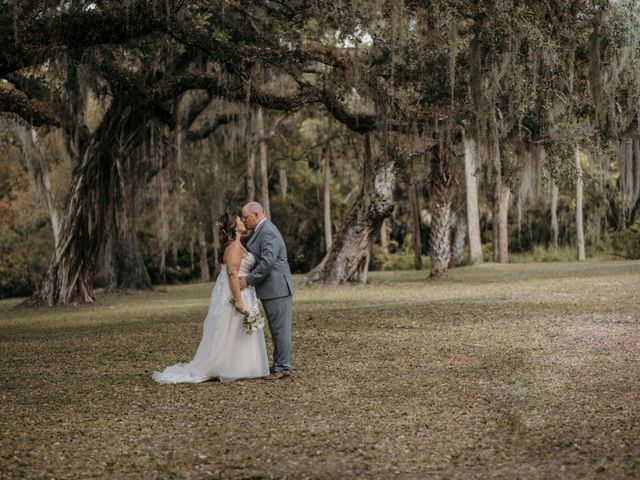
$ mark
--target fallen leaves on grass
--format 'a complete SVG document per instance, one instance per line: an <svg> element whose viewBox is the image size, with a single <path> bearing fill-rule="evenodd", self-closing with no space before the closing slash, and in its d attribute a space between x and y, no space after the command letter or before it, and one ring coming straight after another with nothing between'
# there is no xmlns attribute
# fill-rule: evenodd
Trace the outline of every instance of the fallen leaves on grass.
<svg viewBox="0 0 640 480"><path fill-rule="evenodd" d="M3 478L41 477L194 478L386 478L403 473L408 478L517 478L637 477L640 466L640 416L638 412L640 365L640 265L636 262L492 266L454 270L444 282L425 282L423 272L371 272L372 286L339 288L305 287L294 298L294 377L280 382L240 381L229 384L157 385L149 377L158 368L191 358L199 341L211 284L173 286L161 291L124 296L100 296L96 307L81 309L14 309L15 301L0 302L0 344L3 352L0 474Z"/></svg>

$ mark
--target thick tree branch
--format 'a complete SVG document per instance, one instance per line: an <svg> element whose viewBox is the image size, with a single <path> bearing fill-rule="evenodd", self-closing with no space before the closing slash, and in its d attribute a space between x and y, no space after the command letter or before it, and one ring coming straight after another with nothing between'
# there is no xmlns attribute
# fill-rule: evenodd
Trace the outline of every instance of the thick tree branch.
<svg viewBox="0 0 640 480"><path fill-rule="evenodd" d="M221 126L237 120L238 115L219 115L214 118L211 122L208 121L197 130L193 131L191 130L186 132L186 139L190 141L198 141L208 137L212 134Z"/></svg>
<svg viewBox="0 0 640 480"><path fill-rule="evenodd" d="M281 68L285 71L299 70L303 66L312 62L317 62L334 67L346 67L345 61L328 50L309 49L305 50L270 45L266 40L257 40L257 44L235 42L231 43L226 43L217 39L204 29L192 27L187 27L175 19L167 19L164 31L180 43L194 47L199 48L213 58L227 63L231 68L239 74L246 74L247 66L259 61Z"/></svg>
<svg viewBox="0 0 640 480"><path fill-rule="evenodd" d="M14 22L10 11L4 12L0 18L0 76L31 66L43 63L61 50L70 49L84 49L93 45L126 43L132 39L160 30L172 13L164 7L168 4L170 9L173 1L159 3L152 0L129 0L131 1L109 3L97 9L85 11L81 13L61 13L53 17L37 10L31 11L29 15L23 15L18 22Z"/></svg>
<svg viewBox="0 0 640 480"><path fill-rule="evenodd" d="M188 73L162 80L153 85L145 86L142 75L124 69L119 65L103 60L100 64L100 68L113 87L129 92L130 97L152 104L160 104L189 90L204 90L212 95L232 101L247 102L269 109L284 111L294 111L307 105L319 103L324 105L330 114L353 131L364 133L374 130L378 125L377 115L353 113L329 91L323 91L309 84L299 84L299 92L286 95L276 95L263 91L257 87L240 81L237 77L208 73Z"/></svg>
<svg viewBox="0 0 640 480"><path fill-rule="evenodd" d="M8 13L0 15L0 43L9 46L0 52L0 76L28 66L40 64L63 50L73 51L77 59L88 46L109 43L122 43L156 31L165 32L183 44L198 48L216 61L225 63L232 74L227 78L205 74L180 75L171 80L160 82L150 88L140 81L142 76L103 59L98 60L102 74L109 82L114 92L122 93L137 101L142 99L152 105L157 105L189 89L203 89L214 95L234 101L248 101L269 109L291 111L313 103L322 103L333 116L353 130L362 133L377 128L376 116L351 113L332 93L308 86L302 87L300 93L283 96L273 95L246 85L250 68L258 60L296 76L312 63L328 65L335 72L353 68L354 59L342 58L327 50L307 49L293 49L261 43L225 42L201 28L184 25L174 17L172 10L176 4L174 0L159 6L152 0L132 0L124 6L118 2L103 4L98 9L75 13L61 13L54 18L36 11L16 27ZM6 105L5 110L10 111L24 107ZM374 79L368 78L367 83L375 83Z"/></svg>
<svg viewBox="0 0 640 480"><path fill-rule="evenodd" d="M208 106L211 102L211 97L208 93L202 96L197 96L185 110L183 118L181 120L181 128L188 130L192 125L198 117Z"/></svg>
<svg viewBox="0 0 640 480"><path fill-rule="evenodd" d="M321 97L321 101L331 115L352 130L361 133L366 133L375 130L378 122L376 115L368 114L354 114L344 107L342 103L338 101L333 92L326 90Z"/></svg>
<svg viewBox="0 0 640 480"><path fill-rule="evenodd" d="M59 120L54 113L49 103L33 100L28 97L25 93L10 86L6 83L0 81L0 112L6 112L16 114L35 127L46 125L58 126L60 124Z"/></svg>
<svg viewBox="0 0 640 480"><path fill-rule="evenodd" d="M323 104L331 115L350 129L360 133L364 133L374 130L378 124L376 115L353 113L332 94L307 84L301 84L299 93L287 95L276 95L265 92L254 86L249 87L233 77L224 80L221 76L209 74L185 74L157 84L147 91L157 103L173 97L182 92L193 89L204 89L213 95L240 102L247 101L268 109L286 111L293 111L307 105L318 103Z"/></svg>

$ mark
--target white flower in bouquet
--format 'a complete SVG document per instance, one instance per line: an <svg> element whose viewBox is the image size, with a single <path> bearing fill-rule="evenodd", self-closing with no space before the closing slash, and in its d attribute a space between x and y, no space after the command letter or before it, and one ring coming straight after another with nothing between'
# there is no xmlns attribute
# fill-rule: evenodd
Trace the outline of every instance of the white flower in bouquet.
<svg viewBox="0 0 640 480"><path fill-rule="evenodd" d="M260 313L257 307L252 311L243 313L243 330L247 333L251 333L260 329L264 327L264 320Z"/></svg>
<svg viewBox="0 0 640 480"><path fill-rule="evenodd" d="M246 311L242 312L243 318L243 323L242 327L244 332L248 334L263 328L264 326L264 319L261 315L258 307L257 306L251 311ZM231 304L235 305L235 301L232 297L229 301Z"/></svg>

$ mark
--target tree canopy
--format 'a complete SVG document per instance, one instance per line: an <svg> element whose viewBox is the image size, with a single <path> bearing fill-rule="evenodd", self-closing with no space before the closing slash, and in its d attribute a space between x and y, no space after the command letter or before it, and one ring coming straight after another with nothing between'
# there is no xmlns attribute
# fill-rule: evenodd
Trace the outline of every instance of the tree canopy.
<svg viewBox="0 0 640 480"><path fill-rule="evenodd" d="M639 6L632 0L518 1L281 1L220 0L34 1L0 1L0 112L21 129L4 140L18 143L55 232L55 250L37 298L45 304L91 302L94 279L106 270L107 288L149 288L157 266L139 246L143 229L159 244L160 277L165 279L168 254L177 265L179 248L189 250L192 267L196 235L200 248L200 271L209 270L207 245L217 243L213 217L233 202L256 197L300 224L283 226L300 252L297 239L325 230L324 240L310 240L321 254L289 259L310 272L305 281L366 283L368 265L375 265L375 243L386 242L390 217L396 241L412 236L418 266L424 249L430 253L431 276L442 276L460 258L466 230L476 258L482 241L491 244L494 260L507 262L516 223L518 248L524 248L522 231L528 212L550 202L552 220L527 245L559 239L558 200L576 188L575 225L565 227L580 237L583 184L591 245L600 242L603 230L627 231L640 211L640 147L638 131L640 64L638 56ZM63 201L56 206L47 187L47 172L56 163L32 159L65 157L72 167ZM304 205L325 217L324 225L300 217L291 203ZM322 170L324 200L309 203L309 191L320 188L311 177ZM176 245L169 238L186 225L191 232ZM179 215L177 205L207 214ZM47 147L41 140L59 134L56 146ZM481 188L479 199L469 203L472 188ZM412 206L410 218L402 215L405 200ZM300 190L288 201L288 189L294 185ZM306 168L295 166L295 158L305 158Z"/></svg>

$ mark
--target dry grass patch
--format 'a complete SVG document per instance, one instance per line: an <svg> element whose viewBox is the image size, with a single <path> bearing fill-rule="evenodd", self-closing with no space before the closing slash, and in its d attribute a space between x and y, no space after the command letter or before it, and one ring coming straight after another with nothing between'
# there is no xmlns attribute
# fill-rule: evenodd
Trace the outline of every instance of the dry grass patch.
<svg viewBox="0 0 640 480"><path fill-rule="evenodd" d="M211 284L177 286L145 294L99 296L98 306L73 309L15 309L16 301L0 301L1 394L0 475L4 478L84 477L151 478L387 478L400 473L404 478L637 478L640 474L640 271L639 262L604 262L509 265L458 269L442 282L425 281L425 272L373 272L370 287L302 288L294 300L294 379L273 383L261 381L165 386L152 383L150 373L176 361L189 360L198 344Z"/></svg>

